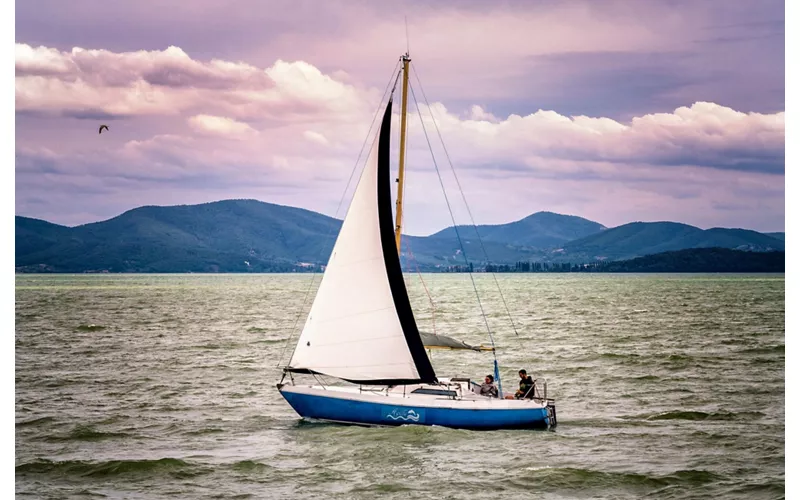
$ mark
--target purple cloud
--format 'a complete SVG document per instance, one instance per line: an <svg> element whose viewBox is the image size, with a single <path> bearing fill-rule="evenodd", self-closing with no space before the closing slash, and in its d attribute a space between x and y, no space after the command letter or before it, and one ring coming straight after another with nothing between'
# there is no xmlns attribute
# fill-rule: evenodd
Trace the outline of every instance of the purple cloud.
<svg viewBox="0 0 800 500"><path fill-rule="evenodd" d="M502 222L542 209L576 213L610 225L635 219L668 218L701 225L745 225L764 230L783 229L784 122L783 3L758 3L698 2L569 2L525 4L470 2L406 3L414 62L464 184L481 195L472 198L482 222ZM113 6L77 0L67 10L60 1L17 5L16 82L17 212L72 223L111 216L141 202L165 204L248 197L307 207L332 214L397 55L405 49L405 28L395 6L369 2L276 2L268 10L249 0L222 5L206 1L164 9L148 1ZM447 217L430 217L436 179L430 179L430 159L417 115L411 121L409 197L425 209L408 208L409 223L422 234L448 224ZM92 122L115 120L111 133L98 138Z"/></svg>

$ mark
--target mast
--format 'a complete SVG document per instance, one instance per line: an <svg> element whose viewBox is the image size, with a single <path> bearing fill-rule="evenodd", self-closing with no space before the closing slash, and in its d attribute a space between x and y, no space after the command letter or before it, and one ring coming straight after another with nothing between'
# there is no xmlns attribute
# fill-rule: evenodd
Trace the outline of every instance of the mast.
<svg viewBox="0 0 800 500"><path fill-rule="evenodd" d="M397 181L398 185L396 207L396 215L395 238L398 255L400 254L401 246L402 219L403 203L404 176L406 145L407 115L407 102L410 58L408 52L402 56L403 66L403 83L401 109L400 141L399 164L399 169Z"/></svg>

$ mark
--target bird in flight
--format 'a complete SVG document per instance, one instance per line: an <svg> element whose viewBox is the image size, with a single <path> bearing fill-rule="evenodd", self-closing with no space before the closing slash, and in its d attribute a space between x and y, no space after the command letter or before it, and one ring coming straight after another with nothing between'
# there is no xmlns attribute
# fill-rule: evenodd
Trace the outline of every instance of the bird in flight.
<svg viewBox="0 0 800 500"><path fill-rule="evenodd" d="M103 130L104 129L108 131L109 129L107 125L103 124L99 127L99 129L98 133L101 134Z"/></svg>

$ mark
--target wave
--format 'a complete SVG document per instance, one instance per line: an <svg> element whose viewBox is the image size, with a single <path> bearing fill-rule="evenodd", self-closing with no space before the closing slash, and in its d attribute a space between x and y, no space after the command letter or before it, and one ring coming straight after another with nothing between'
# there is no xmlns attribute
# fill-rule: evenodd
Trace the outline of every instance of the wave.
<svg viewBox="0 0 800 500"><path fill-rule="evenodd" d="M103 325L89 324L83 324L76 327L77 332L78 331L91 332L103 330L107 328L107 327Z"/></svg>
<svg viewBox="0 0 800 500"><path fill-rule="evenodd" d="M61 378L57 379L52 379L45 382L41 384L42 387L53 388L57 388L72 385L79 385L85 383L85 381L80 379Z"/></svg>
<svg viewBox="0 0 800 500"><path fill-rule="evenodd" d="M244 460L242 461L236 462L231 466L234 470L246 472L262 470L272 468L268 465L264 464L260 462L249 460Z"/></svg>
<svg viewBox="0 0 800 500"><path fill-rule="evenodd" d="M193 346L191 348L200 349L211 350L234 349L239 347L243 344L241 344L230 342L225 342L221 343L213 343L201 344Z"/></svg>
<svg viewBox="0 0 800 500"><path fill-rule="evenodd" d="M220 428L210 427L209 428L205 428L189 431L187 431L183 434L190 435L202 435L216 433L221 433L226 431Z"/></svg>
<svg viewBox="0 0 800 500"><path fill-rule="evenodd" d="M774 345L752 348L746 349L740 352L750 354L772 354L776 353L781 354L785 354L785 344L778 344Z"/></svg>
<svg viewBox="0 0 800 500"><path fill-rule="evenodd" d="M86 489L76 491L76 495L86 497L94 497L105 498L108 496L106 495L98 492L94 492L90 490Z"/></svg>
<svg viewBox="0 0 800 500"><path fill-rule="evenodd" d="M587 469L564 467L566 468L540 468L532 470L528 469L523 473L521 478L511 481L519 486L530 487L530 479L535 479L537 483L541 482L546 485L548 489L562 488L586 490L591 488L614 487L612 488L625 487L662 488L669 486L682 485L703 485L720 479L719 475L703 470L681 470L665 475L652 475L636 473L607 472Z"/></svg>
<svg viewBox="0 0 800 500"><path fill-rule="evenodd" d="M764 497L771 498L785 498L785 481L776 479L765 482L748 484L735 487L725 491L726 495L734 495L746 498Z"/></svg>
<svg viewBox="0 0 800 500"><path fill-rule="evenodd" d="M669 411L667 412L652 414L647 414L625 418L635 419L656 420L686 420L693 421L714 420L723 421L762 419L765 415L760 412L740 412L718 411L714 412L694 411Z"/></svg>
<svg viewBox="0 0 800 500"><path fill-rule="evenodd" d="M55 418L46 416L18 422L15 423L15 427L19 428L20 427L25 427L38 425L53 422Z"/></svg>
<svg viewBox="0 0 800 500"><path fill-rule="evenodd" d="M251 397L260 394L259 392L251 390L243 393L235 392L227 394L227 396L233 399L241 399Z"/></svg>
<svg viewBox="0 0 800 500"><path fill-rule="evenodd" d="M43 440L56 442L63 441L97 441L107 439L122 438L133 437L132 435L118 432L105 432L99 431L89 426L77 426L72 431L65 435L54 435L43 438Z"/></svg>
<svg viewBox="0 0 800 500"><path fill-rule="evenodd" d="M762 357L757 357L749 360L749 362L753 364L764 365L778 365L778 364L782 365L785 361L783 358L771 357L766 358Z"/></svg>
<svg viewBox="0 0 800 500"><path fill-rule="evenodd" d="M669 361L689 361L693 359L693 357L691 356L680 354L672 354L667 357L668 362Z"/></svg>
<svg viewBox="0 0 800 500"><path fill-rule="evenodd" d="M253 341L252 344L282 344L286 343L286 339L285 338L283 339L265 339Z"/></svg>
<svg viewBox="0 0 800 500"><path fill-rule="evenodd" d="M599 355L600 358L611 359L636 359L640 357L640 354L631 353L625 354L609 352L604 352Z"/></svg>
<svg viewBox="0 0 800 500"><path fill-rule="evenodd" d="M165 473L180 477L189 477L205 473L205 469L191 463L176 458L164 458L153 460L122 460L100 461L99 462L74 460L56 461L41 459L17 465L14 472L19 475L42 474L51 474L63 476L98 477L106 477L135 474L142 474Z"/></svg>
<svg viewBox="0 0 800 500"><path fill-rule="evenodd" d="M367 486L354 488L349 491L351 493L373 493L377 495L382 494L394 493L409 492L413 490L407 486L399 483L378 483Z"/></svg>

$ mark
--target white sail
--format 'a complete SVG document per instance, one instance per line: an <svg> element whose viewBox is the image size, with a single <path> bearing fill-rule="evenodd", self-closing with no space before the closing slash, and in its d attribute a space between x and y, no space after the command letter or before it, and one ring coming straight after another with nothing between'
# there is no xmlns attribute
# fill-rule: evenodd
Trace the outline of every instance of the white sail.
<svg viewBox="0 0 800 500"><path fill-rule="evenodd" d="M375 141L324 273L323 278L289 365L290 371L319 373L357 382L374 383L431 379L435 377L422 347L402 280L394 242L393 227L388 227L385 216L388 205L388 226L392 226L388 167L388 149L391 103L387 108L379 135L381 139ZM387 248L387 229L392 248ZM380 160L381 154L386 156L385 162Z"/></svg>

